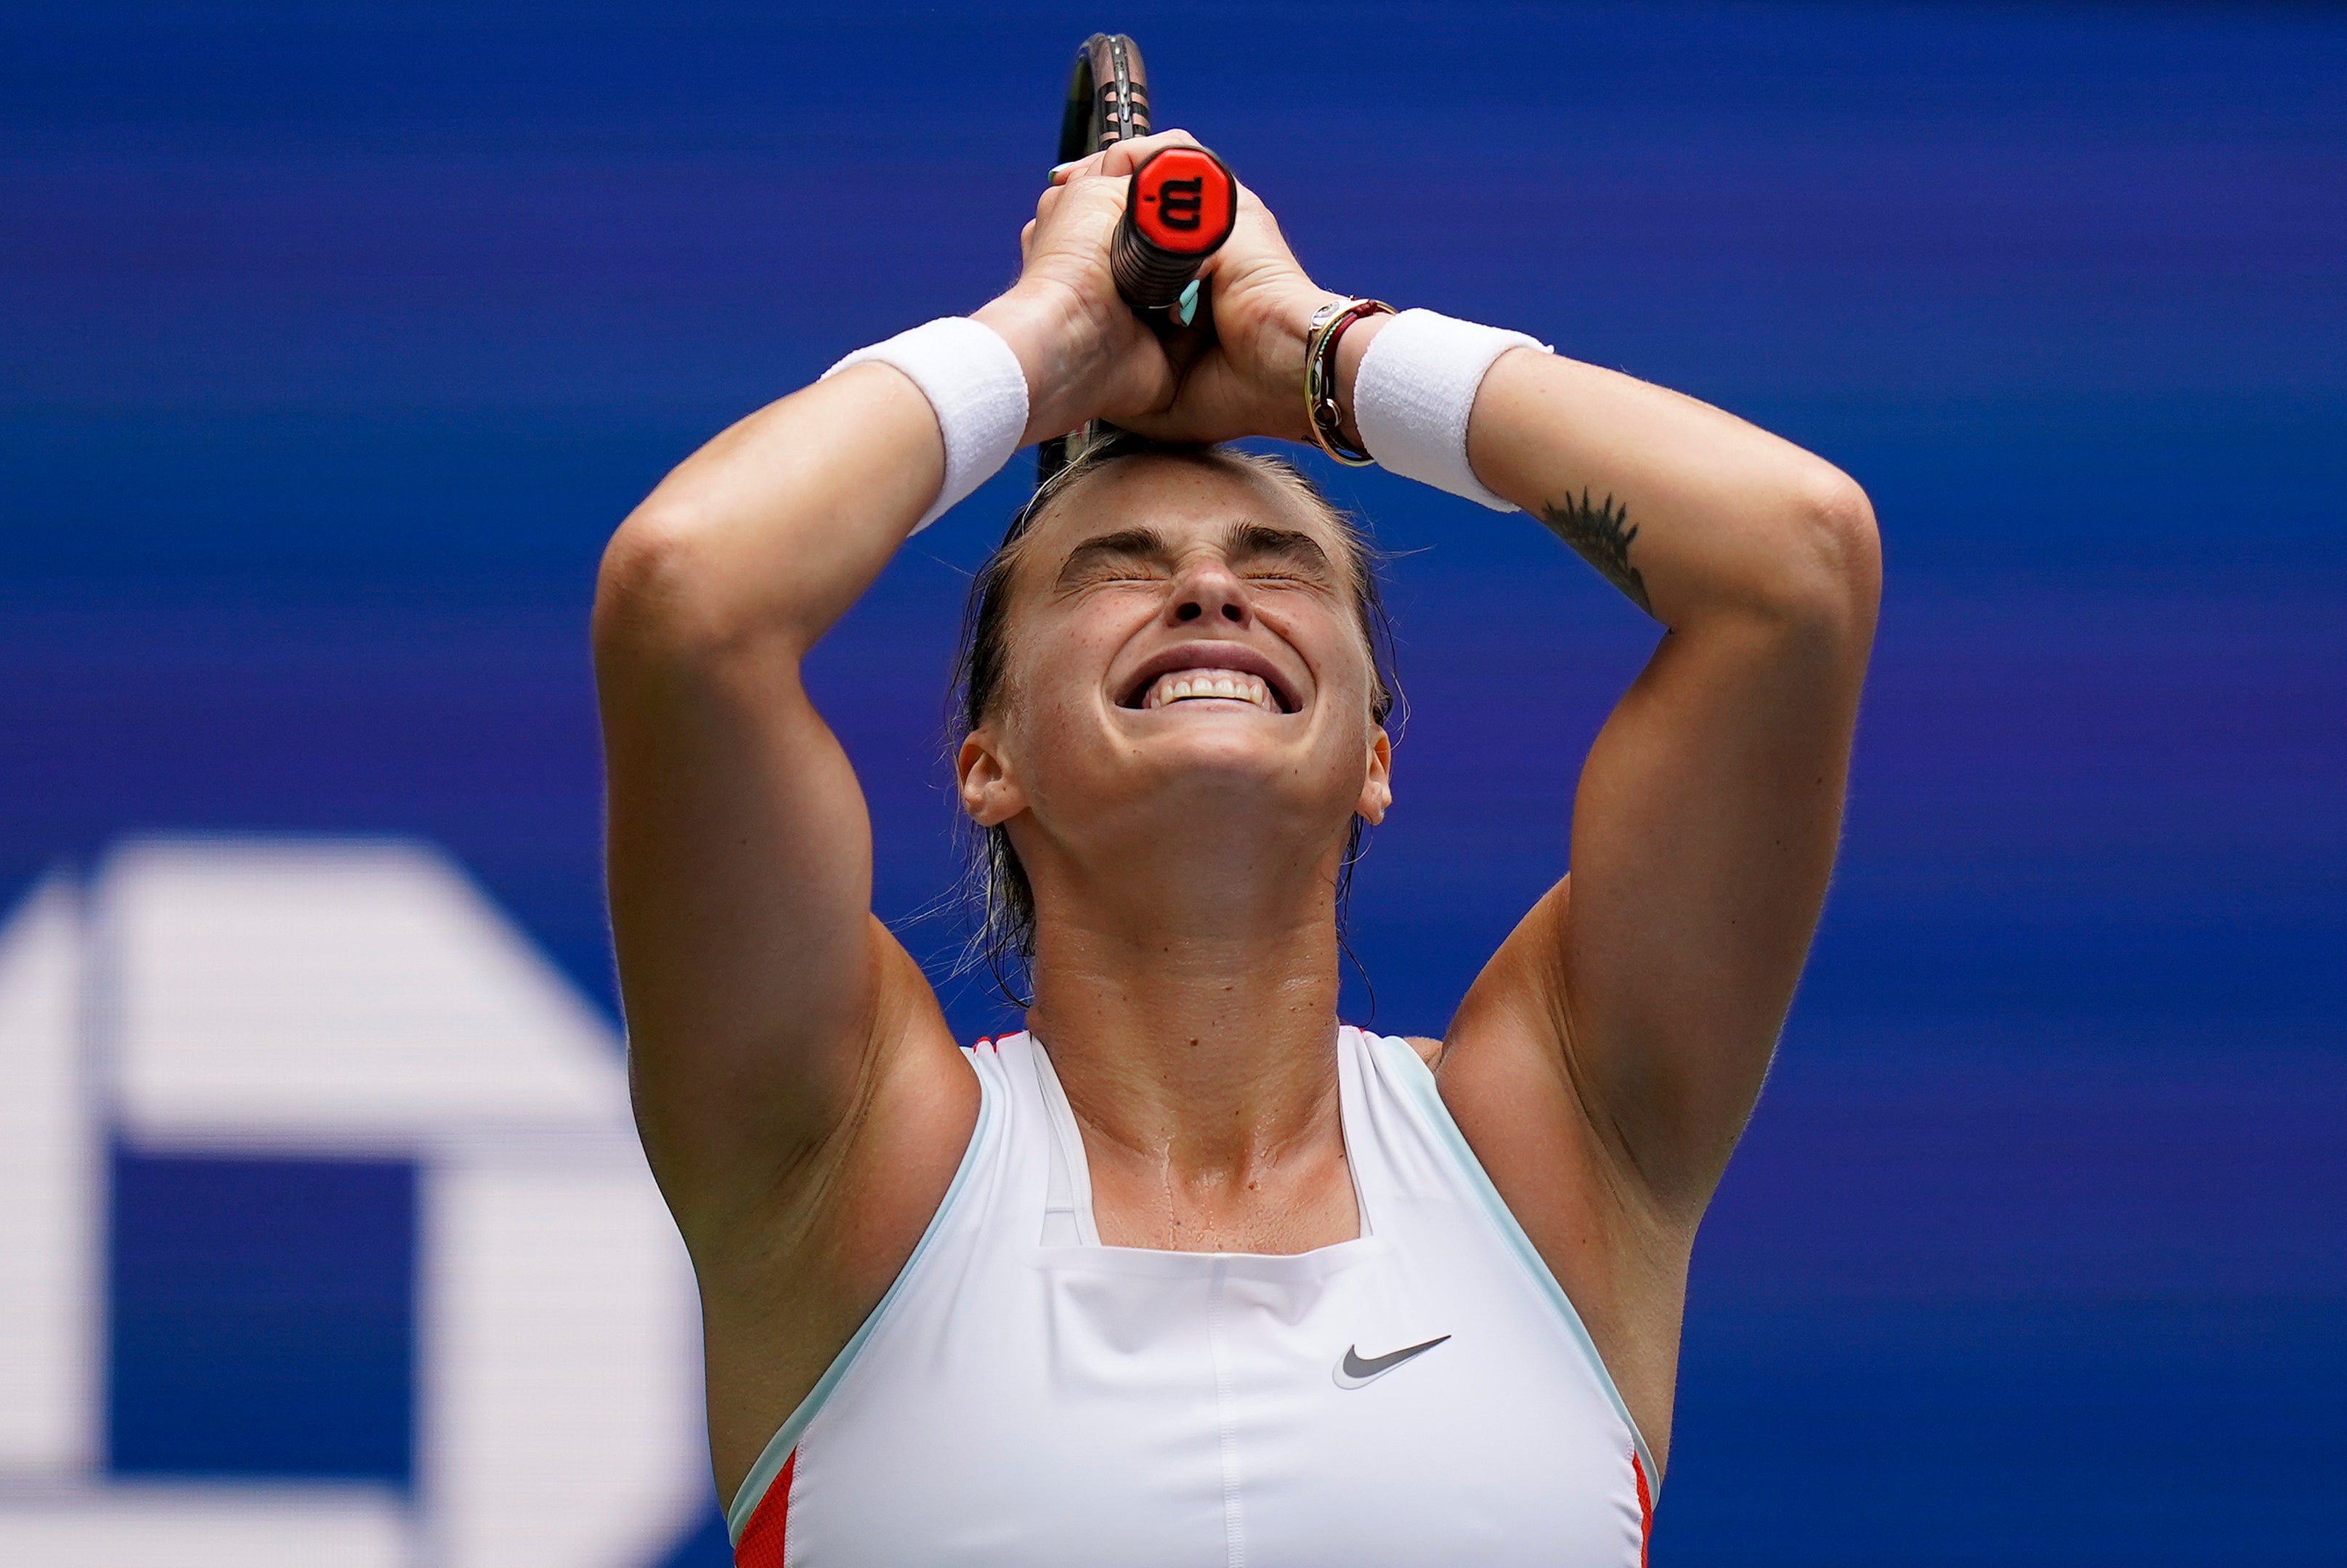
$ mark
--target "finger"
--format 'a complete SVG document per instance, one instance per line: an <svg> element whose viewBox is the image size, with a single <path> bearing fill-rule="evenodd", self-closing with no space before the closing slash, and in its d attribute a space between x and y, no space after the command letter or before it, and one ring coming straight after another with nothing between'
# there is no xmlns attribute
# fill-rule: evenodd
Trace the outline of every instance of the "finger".
<svg viewBox="0 0 2347 1568"><path fill-rule="evenodd" d="M1125 177L1157 152L1174 147L1202 148L1202 144L1187 130L1175 128L1115 143L1095 156L1102 160L1099 172L1114 177Z"/></svg>
<svg viewBox="0 0 2347 1568"><path fill-rule="evenodd" d="M1191 133L1178 128L1118 142L1081 158L1054 165L1048 172L1048 185L1060 188L1078 179L1104 174L1119 178L1124 177L1150 156L1169 147L1202 147Z"/></svg>
<svg viewBox="0 0 2347 1568"><path fill-rule="evenodd" d="M1082 158L1056 164L1048 172L1047 184L1051 187L1061 187L1079 178L1097 172L1102 162L1106 156L1106 149L1101 149Z"/></svg>
<svg viewBox="0 0 2347 1568"><path fill-rule="evenodd" d="M1020 239L1022 268L1028 261L1031 248L1032 238L1037 226L1036 220L1030 220L1023 226Z"/></svg>

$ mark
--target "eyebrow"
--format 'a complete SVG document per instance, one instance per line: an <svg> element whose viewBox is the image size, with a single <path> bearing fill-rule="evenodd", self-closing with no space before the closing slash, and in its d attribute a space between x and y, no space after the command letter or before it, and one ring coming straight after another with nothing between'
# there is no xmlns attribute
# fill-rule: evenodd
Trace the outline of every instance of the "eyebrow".
<svg viewBox="0 0 2347 1568"><path fill-rule="evenodd" d="M1091 538L1075 546L1064 559L1057 577L1056 586L1065 587L1093 563L1104 558L1137 558L1161 561L1170 560L1171 551L1163 536L1146 527L1133 527Z"/></svg>
<svg viewBox="0 0 2347 1568"><path fill-rule="evenodd" d="M1319 543L1309 533L1252 522L1234 523L1225 537L1225 555L1233 563L1266 558L1284 559L1307 569L1327 572L1331 569L1328 557ZM1055 586L1063 589L1102 559L1135 559L1170 564L1174 551L1163 535L1152 528L1136 526L1093 537L1073 547L1061 564Z"/></svg>
<svg viewBox="0 0 2347 1568"><path fill-rule="evenodd" d="M1283 557L1300 565L1326 571L1331 567L1327 553L1317 540L1306 532L1254 523L1239 523L1233 526L1225 539L1225 556L1233 561L1263 557Z"/></svg>

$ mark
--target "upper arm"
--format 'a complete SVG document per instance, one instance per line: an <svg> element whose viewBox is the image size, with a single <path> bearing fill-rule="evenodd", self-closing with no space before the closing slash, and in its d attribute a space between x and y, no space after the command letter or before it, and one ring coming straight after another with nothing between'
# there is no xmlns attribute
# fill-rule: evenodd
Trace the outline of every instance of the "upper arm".
<svg viewBox="0 0 2347 1568"><path fill-rule="evenodd" d="M1581 774L1573 806L1569 876L1532 911L1471 989L1454 1023L1447 1071L1464 1098L1523 1104L1546 1093L1607 1178L1687 1224L1706 1203L1759 1091L1817 922L1833 862L1857 705L1872 631L1879 565L1871 514L1856 486L1825 464L1718 411L1622 377L1527 356L1511 385L1513 421L1477 452L1529 507L1547 494L1609 495L1611 538L1589 538L1590 506L1542 508L1553 528L1651 607L1669 630L1598 733Z"/></svg>
<svg viewBox="0 0 2347 1568"><path fill-rule="evenodd" d="M607 553L598 594L594 641L607 768L607 861L613 932L629 1030L631 1083L647 1153L687 1235L758 1204L849 1119L885 1051L924 1049L949 1061L950 1040L920 971L870 912L871 845L866 808L846 754L811 702L800 674L806 646L886 558L895 540L867 517L874 498L811 460L808 425L844 401L826 385L812 411L781 405L716 442L627 521ZM845 391L877 404L840 416L860 437L885 439L894 388L872 376ZM896 506L917 510L917 470Z"/></svg>
<svg viewBox="0 0 2347 1568"><path fill-rule="evenodd" d="M1595 741L1576 794L1571 845L1572 885L1556 939L1555 982L1563 1043L1614 1137L1651 1191L1681 1204L1706 1202L1758 1095L1817 924L1835 856L1864 646L1846 627L1740 616L1666 637Z"/></svg>
<svg viewBox="0 0 2347 1568"><path fill-rule="evenodd" d="M711 648L608 610L599 616L597 647L607 771L607 862L613 932L629 1029L631 1082L648 1154L680 1215L723 1184L822 1134L851 1095L858 1040L871 1037L883 952L869 919L870 845L864 804L847 759L800 686L795 658L756 639ZM640 582L604 593L662 593L658 583Z"/></svg>

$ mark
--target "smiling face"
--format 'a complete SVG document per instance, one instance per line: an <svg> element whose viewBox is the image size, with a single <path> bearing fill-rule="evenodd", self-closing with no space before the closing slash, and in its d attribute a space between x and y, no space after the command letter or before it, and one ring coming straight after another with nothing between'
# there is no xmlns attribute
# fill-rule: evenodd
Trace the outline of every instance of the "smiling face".
<svg viewBox="0 0 2347 1568"><path fill-rule="evenodd" d="M1379 681L1363 620L1357 549L1341 525L1276 477L1232 457L1206 454L1131 456L1081 476L1059 494L1015 546L1005 592L999 679L958 756L962 804L982 828L1004 824L1040 894L1058 875L1107 864L1137 871L1150 849L1175 844L1193 858L1319 871L1341 855L1354 815L1378 821L1390 799Z"/></svg>

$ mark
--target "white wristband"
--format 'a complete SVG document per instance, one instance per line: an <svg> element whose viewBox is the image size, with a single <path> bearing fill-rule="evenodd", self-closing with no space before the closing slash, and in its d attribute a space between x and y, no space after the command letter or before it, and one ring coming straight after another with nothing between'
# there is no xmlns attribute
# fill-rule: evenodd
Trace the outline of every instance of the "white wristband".
<svg viewBox="0 0 2347 1568"><path fill-rule="evenodd" d="M989 327L964 316L937 319L844 357L825 373L825 379L852 365L873 360L894 366L911 379L930 402L945 443L945 471L939 493L912 530L924 529L999 470L1019 447L1028 418L1028 393L1023 370L1009 344Z"/></svg>
<svg viewBox="0 0 2347 1568"><path fill-rule="evenodd" d="M1551 354L1553 350L1527 335L1468 323L1419 308L1394 315L1373 338L1358 369L1352 397L1354 420L1365 448L1385 468L1503 512L1520 508L1485 487L1475 477L1467 456L1467 426L1481 380L1501 354L1519 345Z"/></svg>

